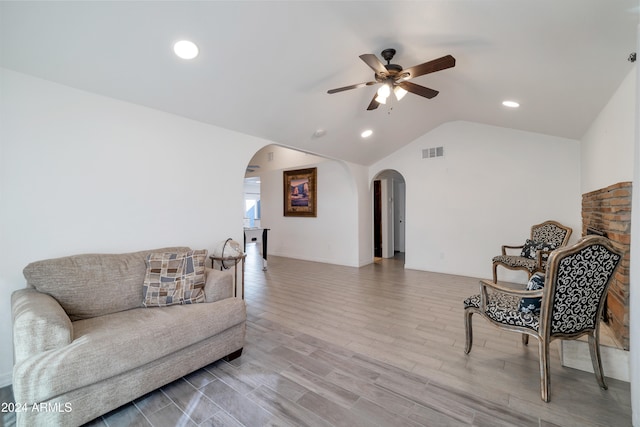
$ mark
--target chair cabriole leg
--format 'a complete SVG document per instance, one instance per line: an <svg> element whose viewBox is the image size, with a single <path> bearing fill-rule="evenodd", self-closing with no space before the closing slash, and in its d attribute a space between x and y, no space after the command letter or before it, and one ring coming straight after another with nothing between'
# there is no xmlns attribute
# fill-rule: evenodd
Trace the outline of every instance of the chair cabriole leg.
<svg viewBox="0 0 640 427"><path fill-rule="evenodd" d="M550 374L549 369L549 346L544 339L540 339L539 342L540 375L541 391L541 397L544 402L549 402L549 377Z"/></svg>
<svg viewBox="0 0 640 427"><path fill-rule="evenodd" d="M602 366L600 350L598 332L593 333L593 332L587 335L588 337L590 354L594 372L599 385L603 389L607 391L608 387L605 380Z"/></svg>
<svg viewBox="0 0 640 427"><path fill-rule="evenodd" d="M472 318L473 312L469 309L465 309L464 321L465 325L466 344L465 347L465 354L468 354L471 350L472 345L473 341L472 332Z"/></svg>

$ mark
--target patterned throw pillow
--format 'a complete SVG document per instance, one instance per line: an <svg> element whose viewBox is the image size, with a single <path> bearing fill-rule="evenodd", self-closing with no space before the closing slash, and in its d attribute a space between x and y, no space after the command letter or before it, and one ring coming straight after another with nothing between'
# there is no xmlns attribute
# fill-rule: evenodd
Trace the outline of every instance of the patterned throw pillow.
<svg viewBox="0 0 640 427"><path fill-rule="evenodd" d="M174 253L152 253L147 256L147 268L143 285L143 306L148 307L166 306L177 304L190 304L204 301L205 268L206 250L193 251Z"/></svg>
<svg viewBox="0 0 640 427"><path fill-rule="evenodd" d="M540 312L541 304L541 297L536 297L534 298L522 298L519 305L519 310L523 313L533 313L537 314ZM544 277L541 273L537 273L532 275L527 284L526 290L538 290L543 289L544 285Z"/></svg>
<svg viewBox="0 0 640 427"><path fill-rule="evenodd" d="M550 252L556 249L555 245L551 243L539 242L527 239L523 247L521 252L521 256L530 259L536 259L537 251L541 250ZM542 258L543 262L547 260L549 253L543 253Z"/></svg>
<svg viewBox="0 0 640 427"><path fill-rule="evenodd" d="M205 265L207 254L207 250L197 250L188 252L185 258L185 263L183 272L184 294L182 304L188 304L204 302L205 298L204 290L205 284Z"/></svg>
<svg viewBox="0 0 640 427"><path fill-rule="evenodd" d="M532 240L528 239L526 239L525 243L521 251L521 256L527 258L531 259L535 259L536 257L536 252L538 243Z"/></svg>

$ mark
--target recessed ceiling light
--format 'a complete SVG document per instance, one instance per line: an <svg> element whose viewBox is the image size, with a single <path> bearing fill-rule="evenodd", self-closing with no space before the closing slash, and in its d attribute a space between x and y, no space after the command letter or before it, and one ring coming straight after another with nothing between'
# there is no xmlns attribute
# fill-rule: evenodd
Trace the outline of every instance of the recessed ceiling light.
<svg viewBox="0 0 640 427"><path fill-rule="evenodd" d="M362 138L366 138L370 137L373 133L374 132L370 129L369 129L362 132L361 135Z"/></svg>
<svg viewBox="0 0 640 427"><path fill-rule="evenodd" d="M186 40L182 40L174 44L174 51L177 56L183 59L192 59L198 56L199 50L196 44L190 41Z"/></svg>
<svg viewBox="0 0 640 427"><path fill-rule="evenodd" d="M508 100L506 100L502 102L502 104L503 106L511 108L517 108L521 105L517 102Z"/></svg>

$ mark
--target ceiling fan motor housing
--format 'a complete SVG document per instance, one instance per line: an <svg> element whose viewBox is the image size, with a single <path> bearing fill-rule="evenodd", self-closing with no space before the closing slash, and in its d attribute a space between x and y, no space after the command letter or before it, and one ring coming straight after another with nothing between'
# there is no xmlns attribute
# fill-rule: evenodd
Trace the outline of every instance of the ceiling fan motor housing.
<svg viewBox="0 0 640 427"><path fill-rule="evenodd" d="M403 69L400 65L394 64L388 64L384 66L388 71L393 72L395 71L396 73L402 71Z"/></svg>
<svg viewBox="0 0 640 427"><path fill-rule="evenodd" d="M395 54L397 50L389 48L391 49L386 49L381 52L381 56L389 63Z"/></svg>
<svg viewBox="0 0 640 427"><path fill-rule="evenodd" d="M382 81L386 80L390 77L394 77L403 70L402 66L395 64L391 64L390 62L394 56L397 50L389 48L391 49L386 49L381 52L381 55L386 62L388 63L384 66L389 73L385 76L376 74L376 81Z"/></svg>

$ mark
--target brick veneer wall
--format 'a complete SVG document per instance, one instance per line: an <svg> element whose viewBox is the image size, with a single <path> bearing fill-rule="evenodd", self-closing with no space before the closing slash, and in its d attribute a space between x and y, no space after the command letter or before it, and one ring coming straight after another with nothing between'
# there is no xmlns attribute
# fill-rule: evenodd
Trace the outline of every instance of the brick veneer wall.
<svg viewBox="0 0 640 427"><path fill-rule="evenodd" d="M607 237L620 249L624 250L624 258L613 279L609 289L606 309L609 325L615 337L625 350L629 350L629 281L631 225L631 204L632 182L621 182L599 190L583 194L582 199L582 235L587 235L587 228L593 228L605 232Z"/></svg>

